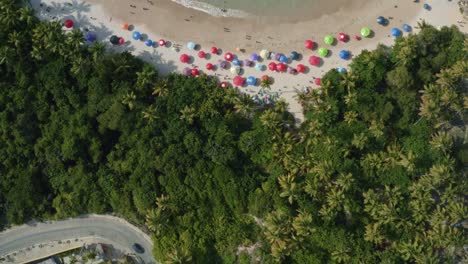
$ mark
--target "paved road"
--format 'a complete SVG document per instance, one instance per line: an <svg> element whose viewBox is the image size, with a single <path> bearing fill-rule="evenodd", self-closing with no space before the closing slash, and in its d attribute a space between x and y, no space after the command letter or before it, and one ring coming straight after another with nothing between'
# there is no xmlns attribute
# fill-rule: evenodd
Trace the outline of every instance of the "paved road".
<svg viewBox="0 0 468 264"><path fill-rule="evenodd" d="M151 254L152 248L152 242L150 238L139 229L122 219L110 216L94 215L87 215L76 218L59 221L53 221L46 223L38 223L31 225L24 225L12 228L0 233L0 256L4 255L11 252L26 248L35 244L46 243L49 241L73 239L77 238L93 236L101 237L112 242L113 246L128 252L134 252L131 248L132 244L137 242L145 248L145 254L137 254L147 263L157 263L153 258Z"/></svg>

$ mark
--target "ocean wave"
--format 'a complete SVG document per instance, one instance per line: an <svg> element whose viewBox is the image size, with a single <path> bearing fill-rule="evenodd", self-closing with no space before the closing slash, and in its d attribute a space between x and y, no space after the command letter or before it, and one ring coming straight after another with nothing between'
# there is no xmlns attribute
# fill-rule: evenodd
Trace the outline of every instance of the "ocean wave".
<svg viewBox="0 0 468 264"><path fill-rule="evenodd" d="M202 2L191 0L171 0L176 3L184 6L190 8L210 14L211 16L220 17L231 17L244 18L252 15L244 11L235 9L224 9Z"/></svg>

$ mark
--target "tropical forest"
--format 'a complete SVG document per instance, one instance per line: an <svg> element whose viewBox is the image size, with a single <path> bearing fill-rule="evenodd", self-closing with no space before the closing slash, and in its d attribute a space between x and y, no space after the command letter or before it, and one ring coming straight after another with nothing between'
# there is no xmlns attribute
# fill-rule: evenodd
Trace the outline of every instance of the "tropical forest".
<svg viewBox="0 0 468 264"><path fill-rule="evenodd" d="M354 58L347 74L331 70L322 79L322 87L308 91L298 91L297 97L304 109L305 121L297 122L283 100L271 105L260 105L234 88L221 88L217 80L205 75L191 77L175 73L164 76L158 75L158 69L127 52L119 53L108 50L105 43L86 44L79 29L65 34L59 22L38 21L31 8L19 5L18 1L0 0L0 230L33 219L60 219L90 213L113 213L147 230L154 242L153 256L162 263L460 263L468 260L467 186L468 144L466 121L468 106L468 41L456 26L437 29L423 21L419 23L419 33L397 38L392 47L382 45L372 51L365 51Z"/></svg>

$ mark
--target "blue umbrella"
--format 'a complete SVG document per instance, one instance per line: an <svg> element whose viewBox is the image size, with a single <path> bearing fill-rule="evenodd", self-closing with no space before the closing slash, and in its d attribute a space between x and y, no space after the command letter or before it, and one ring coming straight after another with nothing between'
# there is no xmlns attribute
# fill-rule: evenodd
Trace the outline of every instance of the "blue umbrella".
<svg viewBox="0 0 468 264"><path fill-rule="evenodd" d="M264 67L264 65L257 63L255 66L256 69L260 71L263 71Z"/></svg>
<svg viewBox="0 0 468 264"><path fill-rule="evenodd" d="M381 25L386 25L387 21L383 16L379 16L377 19L377 23Z"/></svg>
<svg viewBox="0 0 468 264"><path fill-rule="evenodd" d="M140 40L141 36L141 33L137 31L136 31L132 34L132 38L135 40Z"/></svg>
<svg viewBox="0 0 468 264"><path fill-rule="evenodd" d="M282 56L284 55L280 53L276 53L274 58L276 59L274 60L280 61L281 57Z"/></svg>
<svg viewBox="0 0 468 264"><path fill-rule="evenodd" d="M257 79L255 77L251 76L250 75L247 79L247 84L252 86L256 85L257 81Z"/></svg>
<svg viewBox="0 0 468 264"><path fill-rule="evenodd" d="M191 50L194 50L196 46L197 45L193 42L191 41L187 43L187 48Z"/></svg>
<svg viewBox="0 0 468 264"><path fill-rule="evenodd" d="M191 75L191 69L187 67L183 69L183 74L186 75Z"/></svg>
<svg viewBox="0 0 468 264"><path fill-rule="evenodd" d="M402 33L400 29L396 28L392 28L391 32L392 36L397 37L401 36Z"/></svg>
<svg viewBox="0 0 468 264"><path fill-rule="evenodd" d="M295 51L292 51L290 55L290 59L293 60L298 60L299 58L299 53Z"/></svg>
<svg viewBox="0 0 468 264"><path fill-rule="evenodd" d="M345 60L349 59L350 55L350 52L347 50L341 50L339 54L340 58Z"/></svg>
<svg viewBox="0 0 468 264"><path fill-rule="evenodd" d="M402 27L403 31L408 32L412 31L412 27L410 25L406 24L405 23Z"/></svg>
<svg viewBox="0 0 468 264"><path fill-rule="evenodd" d="M288 59L285 55L281 55L279 60L281 61L279 62L286 63L288 62Z"/></svg>
<svg viewBox="0 0 468 264"><path fill-rule="evenodd" d="M87 41L92 42L96 40L96 35L93 33L87 33L85 37Z"/></svg>
<svg viewBox="0 0 468 264"><path fill-rule="evenodd" d="M339 73L345 73L348 71L346 69L342 67L338 67L337 70Z"/></svg>
<svg viewBox="0 0 468 264"><path fill-rule="evenodd" d="M251 56L251 60L253 61L257 61L259 57L256 53L253 53Z"/></svg>
<svg viewBox="0 0 468 264"><path fill-rule="evenodd" d="M270 52L270 59L275 59L276 55L276 53L274 52Z"/></svg>
<svg viewBox="0 0 468 264"><path fill-rule="evenodd" d="M225 61L220 61L219 66L221 69L226 69L228 67L228 63Z"/></svg>
<svg viewBox="0 0 468 264"><path fill-rule="evenodd" d="M231 63L235 66L240 66L241 64L240 60L236 57L236 58L233 59Z"/></svg>
<svg viewBox="0 0 468 264"><path fill-rule="evenodd" d="M151 39L147 39L149 40L146 40L145 44L147 45L145 46L151 47L153 45L153 41Z"/></svg>

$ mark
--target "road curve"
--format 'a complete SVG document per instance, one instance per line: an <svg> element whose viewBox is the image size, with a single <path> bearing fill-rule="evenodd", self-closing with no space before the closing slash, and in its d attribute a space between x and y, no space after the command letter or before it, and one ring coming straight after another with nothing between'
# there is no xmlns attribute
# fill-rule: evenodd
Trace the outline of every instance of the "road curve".
<svg viewBox="0 0 468 264"><path fill-rule="evenodd" d="M123 219L107 215L84 215L77 218L56 221L42 222L17 226L0 233L0 256L4 255L11 252L20 250L39 243L47 243L48 241L72 239L93 236L100 237L105 239L111 241L113 246L125 251L134 253L131 247L133 243L138 243L143 246L145 250L145 254L135 254L142 258L146 263L157 263L154 259L151 254L153 244L149 236Z"/></svg>

